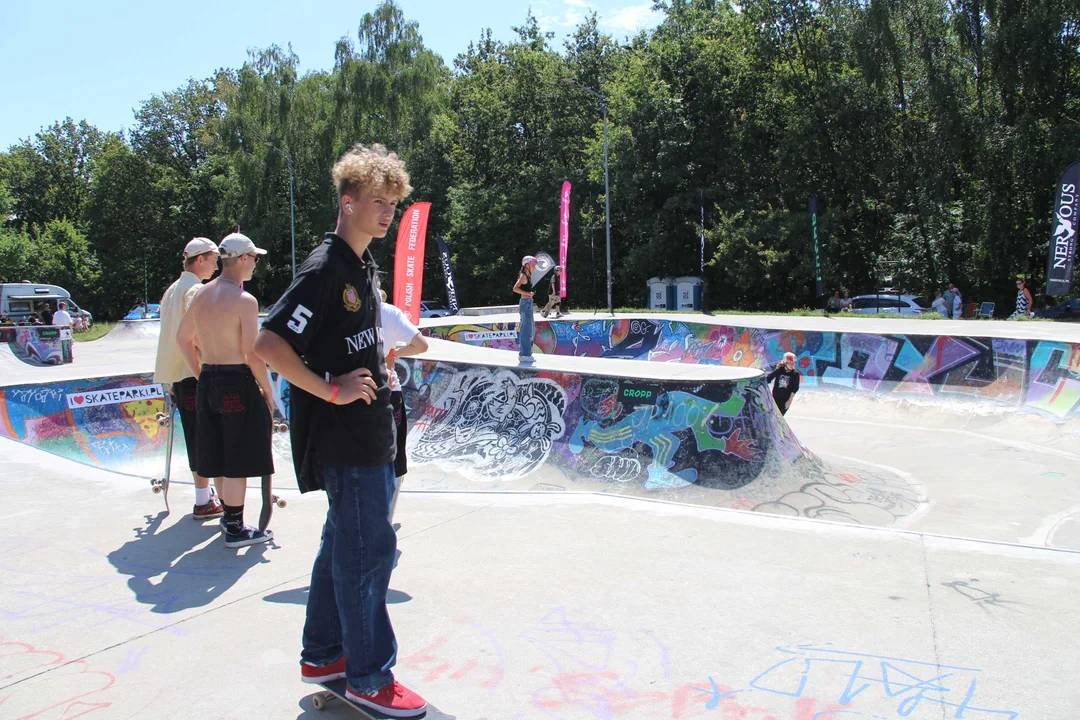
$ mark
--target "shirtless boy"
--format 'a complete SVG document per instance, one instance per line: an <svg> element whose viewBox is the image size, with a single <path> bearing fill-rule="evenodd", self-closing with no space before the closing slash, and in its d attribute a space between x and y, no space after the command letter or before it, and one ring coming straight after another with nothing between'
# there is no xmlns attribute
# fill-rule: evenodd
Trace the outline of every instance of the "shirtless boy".
<svg viewBox="0 0 1080 720"><path fill-rule="evenodd" d="M222 269L220 276L203 287L196 295L180 324L176 338L188 367L193 368L197 381L197 472L204 477L222 477L222 502L225 545L231 548L267 542L273 533L244 525L243 517L247 478L274 474L271 434L273 396L266 366L255 354L253 349L258 330L258 304L256 298L242 290L241 283L250 280L260 256L266 253L243 234L233 233L224 238L219 246Z"/></svg>

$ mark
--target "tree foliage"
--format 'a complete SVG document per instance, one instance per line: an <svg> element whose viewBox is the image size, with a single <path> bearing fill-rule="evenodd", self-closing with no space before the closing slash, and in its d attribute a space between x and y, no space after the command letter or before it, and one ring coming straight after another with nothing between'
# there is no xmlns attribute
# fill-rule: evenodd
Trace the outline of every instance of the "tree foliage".
<svg viewBox="0 0 1080 720"><path fill-rule="evenodd" d="M382 142L404 156L413 178L413 197L434 203L429 236L444 235L452 250L464 303L506 303L520 255L557 248L559 187L572 181L570 299L579 306L605 304L605 122L609 163L614 295L617 305L643 304L648 277L700 274L702 206L705 212L705 274L712 308L782 309L815 303L807 202L817 195L827 286L861 292L877 289L884 261L900 261L902 286L921 293L956 281L970 298L1008 303L1015 274L1043 281L1054 183L1080 144L1080 5L1074 0L744 0L660 0L661 24L621 43L603 32L593 13L558 47L530 13L506 43L485 30L455 59L442 59L424 45L420 27L387 0L337 43L333 68L301 74L290 46L251 51L247 63L146 99L125 135L67 118L0 154L0 276L62 283L104 316L114 316L145 296L155 299L179 271L179 250L194 235L218 238L239 227L271 252L251 285L264 302L272 302L291 279L290 175L295 199L296 256L301 259L334 224L337 208L329 167L353 144ZM441 298L441 280L433 249L426 264L424 297ZM394 229L374 250L385 270L392 267Z"/></svg>

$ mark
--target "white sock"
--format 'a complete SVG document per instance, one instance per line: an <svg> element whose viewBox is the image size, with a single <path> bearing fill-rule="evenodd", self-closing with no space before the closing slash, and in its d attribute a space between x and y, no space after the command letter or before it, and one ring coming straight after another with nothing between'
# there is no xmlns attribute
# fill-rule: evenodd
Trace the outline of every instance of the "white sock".
<svg viewBox="0 0 1080 720"><path fill-rule="evenodd" d="M210 501L211 495L210 486L203 488L195 487L196 495L196 505L205 505Z"/></svg>

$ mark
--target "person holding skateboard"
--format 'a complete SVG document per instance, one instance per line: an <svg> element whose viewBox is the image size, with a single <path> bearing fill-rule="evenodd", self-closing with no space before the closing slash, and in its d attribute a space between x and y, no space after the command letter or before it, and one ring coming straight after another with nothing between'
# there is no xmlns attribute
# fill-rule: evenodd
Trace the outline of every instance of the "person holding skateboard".
<svg viewBox="0 0 1080 720"><path fill-rule="evenodd" d="M561 298L559 290L559 284L561 280L562 265L556 265L553 269L550 281L549 296L548 300L541 313L543 318L547 318L551 310L554 309L556 313L555 318L559 318L563 315L561 311Z"/></svg>
<svg viewBox="0 0 1080 720"><path fill-rule="evenodd" d="M527 255L522 258L521 267L516 283L513 287L513 291L521 296L519 300L519 321L518 328L519 362L530 363L534 361L532 354L532 348L534 333L534 289L531 282L531 274L538 262L535 256Z"/></svg>
<svg viewBox="0 0 1080 720"><path fill-rule="evenodd" d="M345 677L348 700L394 717L413 717L425 713L426 701L396 681L392 672L398 652L386 600L396 549L396 536L388 516L395 485L395 430L383 341L376 264L368 246L388 233L398 203L412 191L403 161L380 145L357 145L341 157L331 172L340 197L337 225L304 261L292 283L263 324L255 348L260 357L291 384L292 399L290 430L294 462L300 491L326 490L328 502L327 516L311 576L301 654L301 680L310 683L328 683Z"/></svg>
<svg viewBox="0 0 1080 720"><path fill-rule="evenodd" d="M165 292L160 301L160 330L153 381L166 386L180 419L185 439L189 468L193 475L196 495L192 515L195 520L207 520L222 517L224 511L207 478L197 473L197 421L196 404L197 382L194 372L186 364L177 341L177 330L194 297L204 282L210 279L217 270L219 254L217 245L207 238L197 237L187 243L183 252L183 273ZM221 478L216 478L217 493L221 492ZM169 424L167 432L173 432Z"/></svg>
<svg viewBox="0 0 1080 720"><path fill-rule="evenodd" d="M243 524L247 478L269 476L274 473L271 438L272 426L273 392L266 367L253 350L258 328L258 301L240 288L242 283L250 280L260 256L266 253L243 234L233 233L224 238L219 246L223 272L196 294L177 331L177 340L186 363L191 367L198 382L196 400L197 424L197 472L204 477L222 477L222 498L225 545L232 548L266 542L273 537L272 532Z"/></svg>

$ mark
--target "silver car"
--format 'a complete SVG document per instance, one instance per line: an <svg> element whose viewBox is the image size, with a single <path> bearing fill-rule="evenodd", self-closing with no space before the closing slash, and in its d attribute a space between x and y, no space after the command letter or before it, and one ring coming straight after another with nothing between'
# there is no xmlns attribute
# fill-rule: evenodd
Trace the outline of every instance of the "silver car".
<svg viewBox="0 0 1080 720"><path fill-rule="evenodd" d="M852 298L850 312L860 314L897 313L904 315L917 315L932 309L930 304L923 296L888 294L863 295Z"/></svg>

